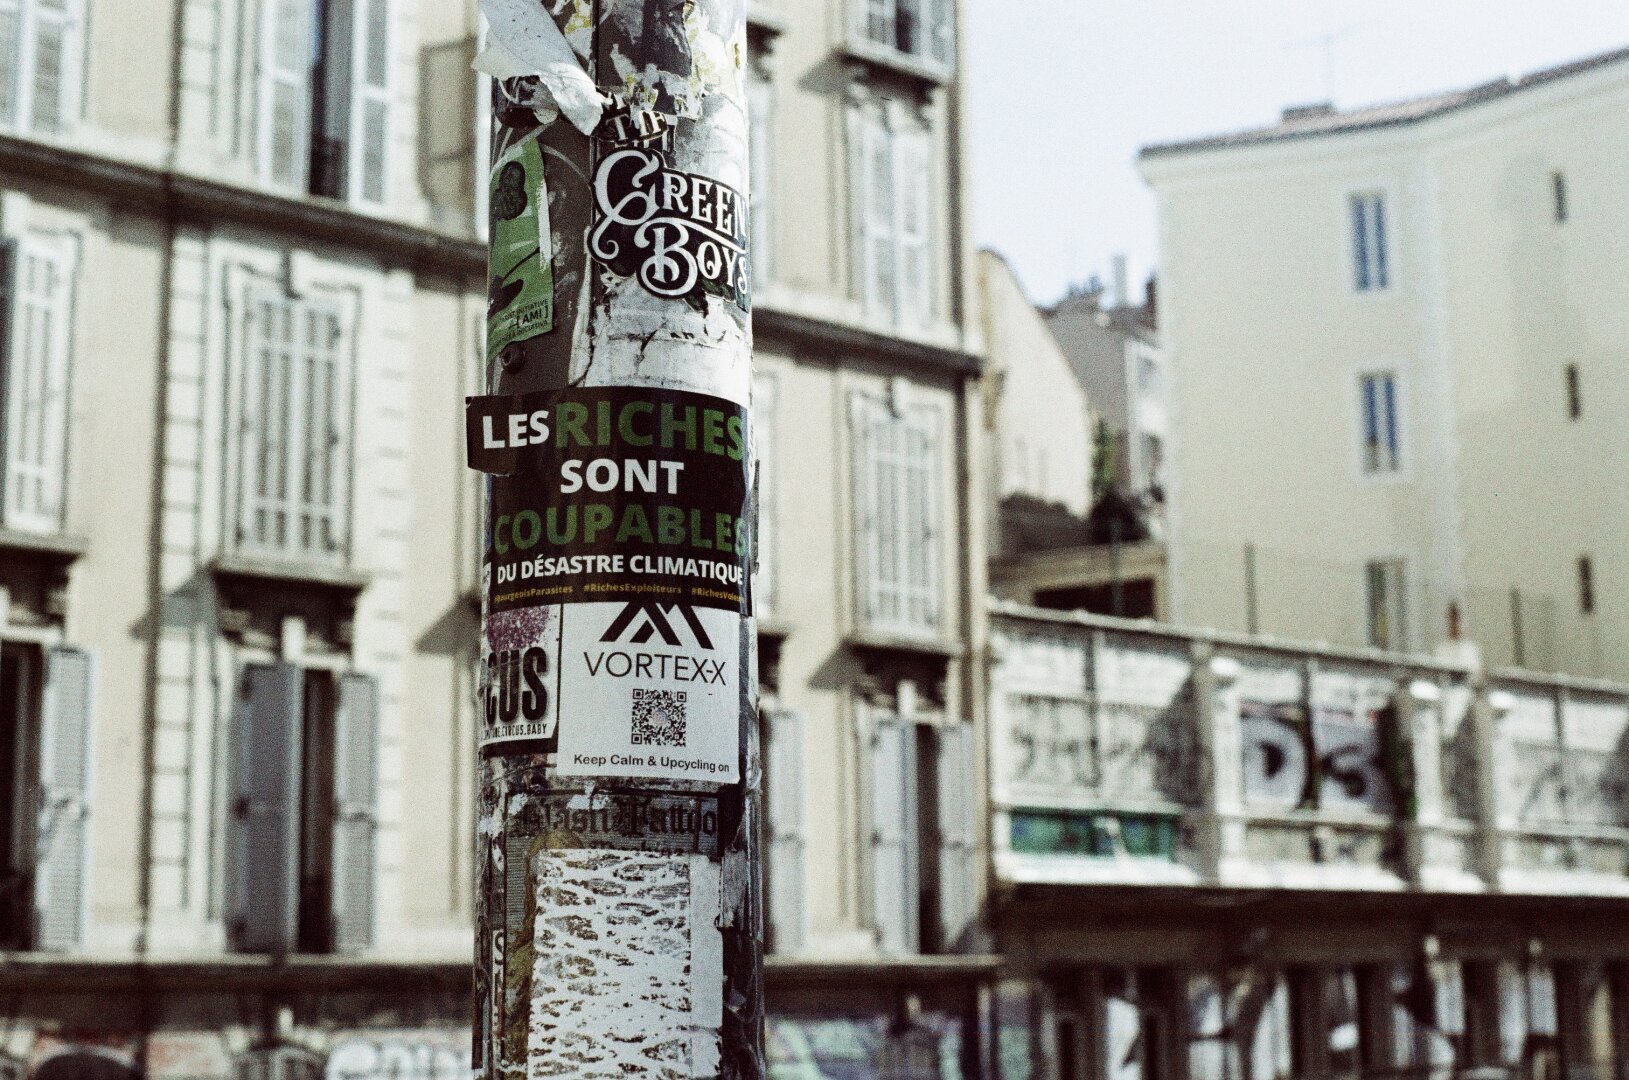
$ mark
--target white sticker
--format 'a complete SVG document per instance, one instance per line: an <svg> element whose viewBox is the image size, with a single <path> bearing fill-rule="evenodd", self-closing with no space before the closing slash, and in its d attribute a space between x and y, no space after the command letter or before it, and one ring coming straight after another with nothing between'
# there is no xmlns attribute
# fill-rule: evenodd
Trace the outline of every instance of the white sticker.
<svg viewBox="0 0 1629 1080"><path fill-rule="evenodd" d="M566 776L607 776L739 783L740 633L742 616L733 612L664 600L642 600L623 603L572 604L560 607L558 771Z"/></svg>

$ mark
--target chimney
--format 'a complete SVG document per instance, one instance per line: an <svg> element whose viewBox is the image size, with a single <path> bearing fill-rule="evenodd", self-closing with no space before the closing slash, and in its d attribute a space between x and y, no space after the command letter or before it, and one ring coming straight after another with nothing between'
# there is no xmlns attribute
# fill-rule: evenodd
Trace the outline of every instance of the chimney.
<svg viewBox="0 0 1629 1080"><path fill-rule="evenodd" d="M1151 273L1145 284L1145 292L1143 318L1144 323L1151 328L1157 329L1158 325L1157 316L1157 273Z"/></svg>
<svg viewBox="0 0 1629 1080"><path fill-rule="evenodd" d="M1289 124L1313 120L1334 116L1337 111L1331 101L1291 106L1284 108L1282 112L1282 123Z"/></svg>
<svg viewBox="0 0 1629 1080"><path fill-rule="evenodd" d="M1112 256L1112 280L1113 286L1112 307L1117 309L1126 307L1129 301L1128 290L1128 265L1127 256L1123 253L1118 253Z"/></svg>

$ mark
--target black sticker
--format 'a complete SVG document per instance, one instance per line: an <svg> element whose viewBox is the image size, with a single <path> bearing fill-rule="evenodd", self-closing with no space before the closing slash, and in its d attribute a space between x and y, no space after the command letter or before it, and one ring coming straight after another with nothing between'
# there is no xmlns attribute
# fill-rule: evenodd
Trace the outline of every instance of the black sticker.
<svg viewBox="0 0 1629 1080"><path fill-rule="evenodd" d="M489 528L484 542L491 612L541 605L639 601L643 608L681 604L750 614L749 434L744 409L724 399L689 392L637 387L605 387L468 398L466 420L470 466L492 474Z"/></svg>
<svg viewBox="0 0 1629 1080"><path fill-rule="evenodd" d="M750 273L747 246L748 212L743 194L715 180L668 167L666 156L657 149L634 146L617 149L603 156L595 173L595 224L589 237L589 253L618 276L637 278L644 289L659 297L699 302L707 294L721 296L745 311L750 310Z"/></svg>

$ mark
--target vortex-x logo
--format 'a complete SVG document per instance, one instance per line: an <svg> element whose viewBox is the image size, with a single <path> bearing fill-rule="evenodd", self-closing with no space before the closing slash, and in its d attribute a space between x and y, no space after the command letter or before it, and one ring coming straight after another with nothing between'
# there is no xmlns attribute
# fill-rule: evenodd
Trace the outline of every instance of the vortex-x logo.
<svg viewBox="0 0 1629 1080"><path fill-rule="evenodd" d="M636 276L645 290L661 298L700 300L704 294L718 295L746 310L750 308L750 276L747 249L747 203L740 193L710 178L669 168L665 156L655 148L627 147L610 152L599 164L594 181L597 220L589 239L591 254L620 277Z"/></svg>
<svg viewBox="0 0 1629 1080"><path fill-rule="evenodd" d="M602 644L625 640L633 644L643 644L658 636L669 647L681 647L685 645L679 633L677 623L687 627L696 645L703 649L714 650L713 645L694 609L686 604L634 601L625 605L601 637Z"/></svg>

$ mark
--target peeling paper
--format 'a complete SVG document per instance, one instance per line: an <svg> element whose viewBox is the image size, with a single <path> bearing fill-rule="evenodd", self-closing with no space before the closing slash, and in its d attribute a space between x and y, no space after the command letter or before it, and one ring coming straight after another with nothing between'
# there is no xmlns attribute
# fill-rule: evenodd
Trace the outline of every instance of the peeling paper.
<svg viewBox="0 0 1629 1080"><path fill-rule="evenodd" d="M534 0L480 0L480 7L489 24L490 44L475 61L474 68L495 78L538 77L562 113L584 135L594 132L604 111L604 99L551 15Z"/></svg>

